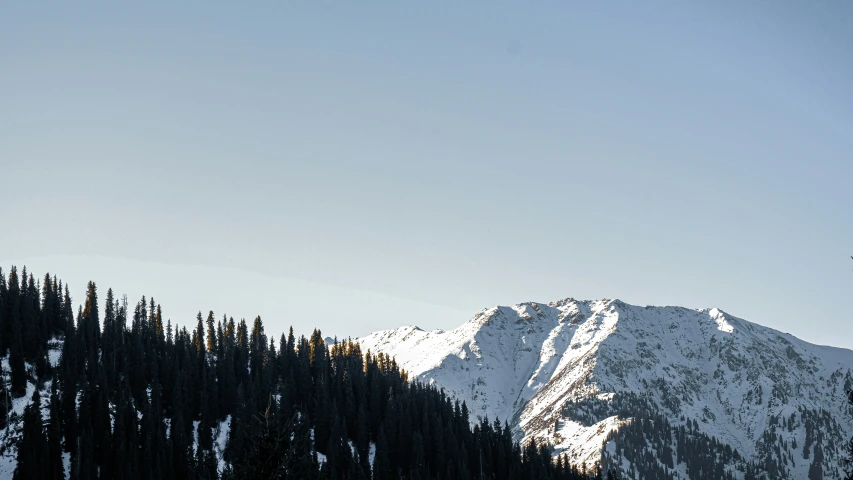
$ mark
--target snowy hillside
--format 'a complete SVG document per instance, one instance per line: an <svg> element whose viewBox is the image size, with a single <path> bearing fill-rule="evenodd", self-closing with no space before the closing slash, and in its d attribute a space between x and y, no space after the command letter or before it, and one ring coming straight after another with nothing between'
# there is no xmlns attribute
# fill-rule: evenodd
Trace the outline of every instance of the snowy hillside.
<svg viewBox="0 0 853 480"><path fill-rule="evenodd" d="M21 438L23 425L23 415L25 408L32 403L33 394L37 388L37 384L30 380L27 384L26 394L19 398L10 398L11 406L8 418L8 425L4 428L0 428L0 480L12 480L17 460L17 448ZM223 455L231 420L230 416L213 429L214 449L221 471L224 467ZM39 388L41 399L42 418L48 419L50 414L50 395L52 380L46 380ZM54 338L49 344L48 359L52 367L58 367L63 340ZM8 355L0 358L0 365L4 374L0 376L0 381L10 383L9 375L5 373L10 371ZM63 453L64 470L67 478L71 478L70 457L68 453ZM197 429L199 421L195 421L193 430L194 434L193 444L196 449L198 444ZM35 375L35 366L28 363L25 365L33 378ZM116 407L111 404L111 411ZM167 418L167 427L169 422Z"/></svg>
<svg viewBox="0 0 853 480"><path fill-rule="evenodd" d="M32 396L36 388L36 383L28 381L25 395L20 398L6 398L11 403L6 427L0 429L0 480L12 479L15 468L17 449L17 443L20 439L21 434L23 413L26 407L32 403ZM40 390L43 418L49 418L49 397L52 380L47 380ZM53 367L58 365L62 341L53 339L48 352L48 360ZM3 373L0 377L0 382L10 383L9 376L6 372L10 371L8 355L0 358L0 369ZM35 370L35 366L27 363L27 368L30 372ZM68 455L64 454L64 460L67 466L69 460Z"/></svg>
<svg viewBox="0 0 853 480"><path fill-rule="evenodd" d="M853 419L843 392L852 387L853 351L810 344L789 335L742 320L717 309L694 310L678 307L638 307L617 300L581 301L567 299L547 304L530 303L485 309L455 330L425 332L414 326L377 332L359 340L363 349L391 354L412 375L466 401L473 413L508 421L519 439L547 441L559 452L568 452L576 462L600 462L619 469L630 478L639 473L662 478L710 478L724 474L736 478L837 478L841 468L842 446L853 433Z"/></svg>

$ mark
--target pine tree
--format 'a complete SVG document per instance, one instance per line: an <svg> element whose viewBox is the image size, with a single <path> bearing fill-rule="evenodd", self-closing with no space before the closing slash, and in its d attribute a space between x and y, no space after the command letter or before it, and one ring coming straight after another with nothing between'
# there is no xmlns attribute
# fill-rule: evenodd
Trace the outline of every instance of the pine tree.
<svg viewBox="0 0 853 480"><path fill-rule="evenodd" d="M160 392L159 384L155 381L151 388L150 400L145 404L140 433L140 443L142 456L140 461L141 471L141 478L155 480L162 478L165 467L166 443L165 432L161 415Z"/></svg>
<svg viewBox="0 0 853 480"><path fill-rule="evenodd" d="M207 406L207 394L205 393L204 397L205 401L202 402L202 408L201 419L198 424L197 431L198 445L200 449L209 450L211 449L213 440L212 435L212 417Z"/></svg>
<svg viewBox="0 0 853 480"><path fill-rule="evenodd" d="M315 441L315 447L319 453L326 453L332 425L331 408L329 394L327 387L325 383L321 383L315 390L315 412L313 420L315 427L314 435Z"/></svg>
<svg viewBox="0 0 853 480"><path fill-rule="evenodd" d="M0 356L5 356L8 346L8 342L11 337L10 325L9 324L10 315L7 311L7 307L10 302L6 283L2 267L0 267Z"/></svg>
<svg viewBox="0 0 853 480"><path fill-rule="evenodd" d="M49 424L47 428L47 478L51 480L65 480L65 475L62 454L62 429L60 413L60 402L57 390L58 379L55 375L51 384L50 407L50 413Z"/></svg>
<svg viewBox="0 0 853 480"><path fill-rule="evenodd" d="M78 381L78 359L76 334L70 298L66 285L65 298L63 305L63 314L65 325L65 332L59 368L60 376L61 393L60 404L62 429L65 441L64 450L72 454L73 459L77 443L76 439L78 434L76 404Z"/></svg>
<svg viewBox="0 0 853 480"><path fill-rule="evenodd" d="M94 378L99 358L100 325L98 301L97 300L97 289L94 282L89 282L87 289L87 295L82 314L82 327L81 329L83 350L87 352L86 358L87 364L87 374L90 378Z"/></svg>
<svg viewBox="0 0 853 480"><path fill-rule="evenodd" d="M392 480L390 461L387 441L383 429L380 430L376 444L376 450L373 467L373 480Z"/></svg>
<svg viewBox="0 0 853 480"><path fill-rule="evenodd" d="M847 455L846 461L847 465L845 471L846 475L843 480L853 480L853 438L851 438L848 443L846 447L846 451ZM853 407L853 390L848 390L847 393L848 399L848 403ZM850 257L853 259L853 256Z"/></svg>
<svg viewBox="0 0 853 480"><path fill-rule="evenodd" d="M156 310L154 316L154 332L156 340L158 345L162 345L165 341L165 331L164 326L161 306L157 303Z"/></svg>
<svg viewBox="0 0 853 480"><path fill-rule="evenodd" d="M845 471L846 475L843 480L853 480L853 439L852 437L846 445L847 463L847 467ZM847 392L849 404L853 407L853 389Z"/></svg>
<svg viewBox="0 0 853 480"><path fill-rule="evenodd" d="M246 443L241 450L242 454L235 457L232 463L234 478L265 478L274 479L297 478L314 478L318 468L311 455L311 444L308 427L298 416L284 419L273 416L262 416L254 415L248 426L258 433L244 438Z"/></svg>
<svg viewBox="0 0 853 480"><path fill-rule="evenodd" d="M72 460L72 466L71 479L92 479L97 478L96 452L93 429L91 423L85 423L82 427L82 436L78 437L78 445L75 457L76 461Z"/></svg>
<svg viewBox="0 0 853 480"><path fill-rule="evenodd" d="M38 389L32 395L32 403L25 408L23 419L23 435L18 447L16 467L13 478L17 480L46 478L47 474L47 442L44 436L41 413L41 404Z"/></svg>
<svg viewBox="0 0 853 480"><path fill-rule="evenodd" d="M42 316L42 324L46 334L45 340L57 332L57 327L60 327L59 318L60 313L59 308L58 297L54 289L55 285L51 278L49 272L43 277L42 288L42 306L41 310Z"/></svg>
<svg viewBox="0 0 853 480"><path fill-rule="evenodd" d="M355 441L356 450L358 454L360 463L363 470L369 470L370 466L369 461L369 427L364 402L363 402L358 406L357 425Z"/></svg>
<svg viewBox="0 0 853 480"><path fill-rule="evenodd" d="M38 355L41 342L38 317L40 317L38 296L38 292L36 288L31 273L29 277L25 266L22 271L20 287L20 294L18 303L19 307L18 311L19 315L20 338L12 341L20 341L24 359L34 363Z"/></svg>
<svg viewBox="0 0 853 480"><path fill-rule="evenodd" d="M196 329L194 333L194 342L193 342L197 352L199 352L199 356L203 356L203 353L206 349L204 334L204 324L202 315L200 310L197 315L197 325Z"/></svg>
<svg viewBox="0 0 853 480"><path fill-rule="evenodd" d="M2 366L2 362L0 362L0 429L4 429L8 424L8 416L11 410L11 394L7 386L6 373Z"/></svg>
<svg viewBox="0 0 853 480"><path fill-rule="evenodd" d="M11 382L10 390L13 397L20 398L26 394L26 369L24 357L24 344L23 340L24 332L21 303L25 303L22 294L16 267L12 265L9 276L6 311L6 319L9 323L9 338L8 343L10 354L9 358Z"/></svg>
<svg viewBox="0 0 853 480"><path fill-rule="evenodd" d="M19 398L26 394L27 377L26 367L24 359L24 349L21 337L22 336L21 323L13 319L12 336L9 359L10 366L11 388L12 397Z"/></svg>
<svg viewBox="0 0 853 480"><path fill-rule="evenodd" d="M98 452L97 457L97 462L100 468L100 473L102 478L109 478L112 474L112 469L111 452L112 448L111 427L109 393L107 382L106 372L102 364L98 364L98 375L93 394L93 408L92 413L93 439L95 443L95 451Z"/></svg>
<svg viewBox="0 0 853 480"><path fill-rule="evenodd" d="M187 395L187 386L188 382L185 368L178 372L176 379L177 386L174 390L174 397L172 401L172 416L169 440L171 455L174 467L174 473L176 478L188 478L189 472L187 468L188 462L188 453L192 448L192 437L187 434L188 430L192 425L186 417L188 396Z"/></svg>
<svg viewBox="0 0 853 480"><path fill-rule="evenodd" d="M210 311L206 320L207 328L207 335L206 348L208 354L215 354L217 351L217 340L215 327L215 323L214 312Z"/></svg>

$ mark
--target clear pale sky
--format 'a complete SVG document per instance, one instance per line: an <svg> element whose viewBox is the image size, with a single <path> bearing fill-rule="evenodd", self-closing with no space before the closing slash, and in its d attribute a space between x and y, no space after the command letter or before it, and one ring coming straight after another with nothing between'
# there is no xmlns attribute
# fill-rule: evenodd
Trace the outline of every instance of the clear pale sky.
<svg viewBox="0 0 853 480"><path fill-rule="evenodd" d="M260 313L270 334L292 325L305 334L316 325L327 335L353 336L410 323L426 329L455 327L483 307L533 300L619 298L630 303L714 307L817 343L853 347L853 87L853 2L791 1L654 2L228 2L143 2L139 5L9 2L0 10L0 261L6 273L12 263L69 280L78 302L89 279L135 299L152 294L173 322L192 323L197 310L250 318Z"/></svg>

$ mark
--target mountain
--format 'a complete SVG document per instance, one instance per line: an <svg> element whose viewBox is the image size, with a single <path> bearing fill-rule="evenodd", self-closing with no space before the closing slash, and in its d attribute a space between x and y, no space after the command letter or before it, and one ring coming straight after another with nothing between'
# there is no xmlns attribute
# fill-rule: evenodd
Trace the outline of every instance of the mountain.
<svg viewBox="0 0 853 480"><path fill-rule="evenodd" d="M853 351L810 344L790 335L743 320L718 309L692 309L677 307L639 307L616 300L578 301L570 298L546 304L532 302L484 309L453 331L427 331L411 326L374 333L358 340L364 349L391 355L412 377L441 388L467 403L473 415L509 422L517 440L545 442L554 447L555 454L567 452L574 462L599 463L629 478L765 478L802 479L839 478L843 469L844 445L853 433L853 419L844 392L853 386Z"/></svg>

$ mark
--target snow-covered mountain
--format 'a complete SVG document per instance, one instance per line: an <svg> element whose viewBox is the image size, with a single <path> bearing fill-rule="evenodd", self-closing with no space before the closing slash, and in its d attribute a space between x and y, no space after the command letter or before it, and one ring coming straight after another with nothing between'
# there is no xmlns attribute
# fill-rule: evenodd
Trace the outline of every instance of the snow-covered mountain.
<svg viewBox="0 0 853 480"><path fill-rule="evenodd" d="M600 463L615 469L632 478L704 478L838 478L843 467L844 445L853 433L853 413L846 403L845 391L853 386L853 351L810 344L792 336L745 321L720 310L632 306L618 300L578 301L570 298L547 304L531 303L485 309L454 330L427 332L413 326L377 332L360 339L363 349L390 354L420 381L438 384L453 396L466 401L473 414L509 422L520 441L546 441L559 453L568 453L576 463Z"/></svg>

